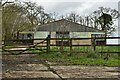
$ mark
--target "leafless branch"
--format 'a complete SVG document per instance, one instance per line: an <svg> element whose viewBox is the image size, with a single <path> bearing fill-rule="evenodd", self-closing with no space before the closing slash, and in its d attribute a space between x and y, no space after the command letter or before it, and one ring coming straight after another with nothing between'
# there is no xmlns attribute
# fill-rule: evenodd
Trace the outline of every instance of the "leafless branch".
<svg viewBox="0 0 120 80"><path fill-rule="evenodd" d="M5 1L2 5L1 3L2 7L7 4L9 3L13 3L15 2L11 2L7 0L8 1Z"/></svg>

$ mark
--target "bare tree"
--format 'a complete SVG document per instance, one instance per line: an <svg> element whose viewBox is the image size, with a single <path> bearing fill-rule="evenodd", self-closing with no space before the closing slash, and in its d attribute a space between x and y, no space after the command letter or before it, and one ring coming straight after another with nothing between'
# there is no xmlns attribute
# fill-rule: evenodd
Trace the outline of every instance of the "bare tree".
<svg viewBox="0 0 120 80"><path fill-rule="evenodd" d="M24 9L26 16L29 20L31 24L31 28L35 27L40 23L39 20L38 16L42 14L44 14L44 8L41 6L37 6L36 3L28 2L23 2L25 3L23 9L24 7Z"/></svg>
<svg viewBox="0 0 120 80"><path fill-rule="evenodd" d="M2 6L1 5L2 3L0 1L0 35L1 33L0 38L1 43L2 41Z"/></svg>
<svg viewBox="0 0 120 80"><path fill-rule="evenodd" d="M3 15L2 16L3 21L2 22L3 28L2 26L3 30L2 28L3 33L2 31L3 35L3 39L6 40L12 39L14 36L14 35L16 32L21 30L21 31L29 27L29 23L30 24L27 18L23 12L23 9L21 7L14 4L9 5L5 6L2 10Z"/></svg>
<svg viewBox="0 0 120 80"><path fill-rule="evenodd" d="M80 14L79 16L77 13L73 12L65 16L65 20L66 19L72 22L78 23L79 21Z"/></svg>
<svg viewBox="0 0 120 80"><path fill-rule="evenodd" d="M57 20L58 18L58 14L54 12L49 14L50 17L48 22L52 22Z"/></svg>
<svg viewBox="0 0 120 80"><path fill-rule="evenodd" d="M2 7L6 5L6 4L13 3L15 2L13 1L5 0L1 0L0 4Z"/></svg>

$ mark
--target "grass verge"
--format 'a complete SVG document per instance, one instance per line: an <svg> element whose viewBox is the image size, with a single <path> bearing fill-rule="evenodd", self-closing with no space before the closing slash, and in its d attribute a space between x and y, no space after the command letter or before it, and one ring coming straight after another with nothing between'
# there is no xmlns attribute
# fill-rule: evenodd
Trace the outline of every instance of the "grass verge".
<svg viewBox="0 0 120 80"><path fill-rule="evenodd" d="M120 66L119 62L120 64L120 60L118 59L120 59L118 55L117 54L113 54L107 59L109 60L104 60L104 56L105 55L101 56L97 53L98 54L92 54L94 53L90 54L92 53L88 54L75 55L71 55L71 56L66 53L58 53L60 52L56 53L44 54L39 54L39 56L40 58L54 61L60 61L71 62L72 64L79 65L97 65L101 66L99 65L104 66Z"/></svg>

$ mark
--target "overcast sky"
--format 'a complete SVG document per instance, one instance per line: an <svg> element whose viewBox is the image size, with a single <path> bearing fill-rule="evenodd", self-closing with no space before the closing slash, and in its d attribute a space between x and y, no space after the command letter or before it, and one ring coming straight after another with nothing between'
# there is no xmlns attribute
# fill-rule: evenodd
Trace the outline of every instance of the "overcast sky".
<svg viewBox="0 0 120 80"><path fill-rule="evenodd" d="M67 1L63 0L30 0L31 1L37 3L39 5L43 6L45 10L45 12L52 13L54 12L60 15L63 15L71 12L75 12L81 15L86 15L90 14L94 11L98 9L98 7L102 6L105 7L109 7L115 9L113 8L118 9L118 1L120 0L113 0L115 1L109 0L88 0L90 1L84 0L65 0ZM28 1L30 1L28 0L26 0Z"/></svg>

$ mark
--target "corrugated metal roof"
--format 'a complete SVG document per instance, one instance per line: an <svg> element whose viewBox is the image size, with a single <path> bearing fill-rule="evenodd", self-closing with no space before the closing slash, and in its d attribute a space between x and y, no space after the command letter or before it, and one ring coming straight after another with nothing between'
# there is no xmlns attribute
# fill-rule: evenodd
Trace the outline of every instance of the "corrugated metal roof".
<svg viewBox="0 0 120 80"><path fill-rule="evenodd" d="M90 27L86 26L76 23L63 19L62 19L60 20L59 20L52 22L42 25L38 26L37 31L46 31L55 32L53 31L57 32L55 31L60 31L63 32L61 31L66 32L64 31L73 32L99 32L97 31L102 32L100 30Z"/></svg>

